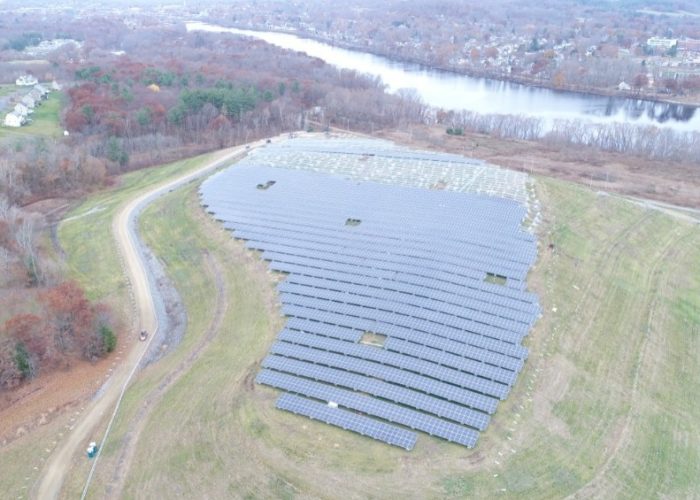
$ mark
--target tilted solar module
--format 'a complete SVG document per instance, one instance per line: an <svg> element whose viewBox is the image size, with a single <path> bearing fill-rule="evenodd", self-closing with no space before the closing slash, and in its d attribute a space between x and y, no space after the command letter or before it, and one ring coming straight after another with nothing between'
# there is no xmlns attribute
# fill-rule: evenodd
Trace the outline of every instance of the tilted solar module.
<svg viewBox="0 0 700 500"><path fill-rule="evenodd" d="M416 433L391 425L339 408L333 408L325 404L317 402L291 394L281 394L277 401L276 407L296 414L301 415L363 435L410 451L415 445L417 438Z"/></svg>
<svg viewBox="0 0 700 500"><path fill-rule="evenodd" d="M355 392L335 387L267 369L262 369L256 378L256 382L312 398L335 403L345 408L358 411L394 423L406 426L422 432L470 447L474 446L478 438L478 432L466 427L434 417L428 414L393 404Z"/></svg>

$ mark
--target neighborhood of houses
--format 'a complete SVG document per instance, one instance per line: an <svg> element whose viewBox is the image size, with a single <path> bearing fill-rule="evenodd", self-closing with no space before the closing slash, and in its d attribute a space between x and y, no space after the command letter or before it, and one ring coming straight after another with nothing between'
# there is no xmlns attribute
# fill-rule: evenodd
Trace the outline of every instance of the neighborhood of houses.
<svg viewBox="0 0 700 500"><path fill-rule="evenodd" d="M29 91L14 100L14 108L6 114L3 122L4 126L11 127L20 127L31 122L31 115L34 111L48 96L51 90L60 90L60 85L54 80L49 88L39 83L37 79L31 75L23 75L16 79L15 84L19 87L32 87Z"/></svg>

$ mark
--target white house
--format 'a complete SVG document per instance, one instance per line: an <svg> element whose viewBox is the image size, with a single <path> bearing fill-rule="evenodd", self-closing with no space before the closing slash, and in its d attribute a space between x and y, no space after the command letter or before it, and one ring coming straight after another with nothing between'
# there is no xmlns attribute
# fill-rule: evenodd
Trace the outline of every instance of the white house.
<svg viewBox="0 0 700 500"><path fill-rule="evenodd" d="M6 114L4 121L4 125L10 127L21 127L25 123L26 119L25 117L17 114L13 112Z"/></svg>
<svg viewBox="0 0 700 500"><path fill-rule="evenodd" d="M30 91L28 95L32 97L34 100L36 104L40 103L42 99L46 98L45 97L40 91L35 88Z"/></svg>
<svg viewBox="0 0 700 500"><path fill-rule="evenodd" d="M625 82L623 81L618 84L618 90L623 91L627 91L631 90L631 86Z"/></svg>
<svg viewBox="0 0 700 500"><path fill-rule="evenodd" d="M60 84L55 80L53 80L51 86L52 90L58 91L62 88Z"/></svg>
<svg viewBox="0 0 700 500"><path fill-rule="evenodd" d="M40 84L38 84L34 86L34 90L38 91L41 95L45 99L50 92L50 91L42 85Z"/></svg>
<svg viewBox="0 0 700 500"><path fill-rule="evenodd" d="M14 108L13 112L16 114L23 116L27 116L30 113L34 111L32 109L31 111L28 107L21 103L18 103Z"/></svg>
<svg viewBox="0 0 700 500"><path fill-rule="evenodd" d="M39 83L35 76L29 75L23 75L19 77L18 77L15 82L17 86L33 86Z"/></svg>
<svg viewBox="0 0 700 500"><path fill-rule="evenodd" d="M678 44L678 40L676 39L657 37L652 37L647 40L647 46L655 48L670 49Z"/></svg>
<svg viewBox="0 0 700 500"><path fill-rule="evenodd" d="M34 108L36 104L35 100L29 93L22 98L20 102L24 105L30 110Z"/></svg>

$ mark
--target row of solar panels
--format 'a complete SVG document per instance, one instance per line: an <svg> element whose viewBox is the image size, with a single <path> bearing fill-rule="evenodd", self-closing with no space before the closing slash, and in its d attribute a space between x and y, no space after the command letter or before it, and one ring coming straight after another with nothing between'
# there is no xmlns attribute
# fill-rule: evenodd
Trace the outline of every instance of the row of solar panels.
<svg viewBox="0 0 700 500"><path fill-rule="evenodd" d="M277 338L282 341L299 344L351 356L358 357L424 374L467 388L474 388L480 392L503 399L507 393L508 386L512 385L515 380L515 372L462 358L460 362L455 366L448 364L437 363L432 359L426 360L414 355L388 349L371 348L370 350L354 341L347 341L302 331L286 328L279 333ZM480 388L476 388L471 382L473 379L475 384L483 384L484 380L498 382L484 385ZM417 344L414 352L419 350ZM395 341L401 339L391 339Z"/></svg>
<svg viewBox="0 0 700 500"><path fill-rule="evenodd" d="M416 322L410 324L415 324L427 322L474 334L481 335L488 338L497 339L510 344L519 344L526 332L514 332L447 313L425 309L403 303L356 295L351 295L340 292L331 292L318 289L311 296L288 291L296 285L281 285L282 303L299 305L304 307L326 309L330 306L337 307L337 311L350 311L354 308L359 308L363 314L393 322L394 318L400 317L403 324L407 321Z"/></svg>
<svg viewBox="0 0 700 500"><path fill-rule="evenodd" d="M410 316L387 310L366 307L356 304L328 301L313 297L285 294L282 300L284 314L295 315L291 309L300 307L311 310L330 311L352 318L365 319L374 322L375 326L393 325L454 340L471 343L493 351L521 358L524 352L512 338L513 334L492 328L485 327L480 331L467 330L455 324L449 316L447 322L444 315L414 315ZM385 333L380 329L368 329L377 333Z"/></svg>
<svg viewBox="0 0 700 500"><path fill-rule="evenodd" d="M244 232L256 238L283 238L287 242L300 242L313 243L318 248L333 250L338 246L351 245L356 249L373 251L380 247L386 253L436 259L435 250L440 249L439 257L444 258L450 261L455 258L462 259L467 255L476 262L482 263L487 267L493 267L493 260L497 258L498 268L512 269L514 273L522 272L523 265L530 267L532 258L529 254L529 250L514 254L510 251L496 249L480 245L446 239L437 242L425 240L419 241L405 239L401 240L389 237L386 233L382 235L366 235L360 232L349 231L335 227L335 231L330 228L300 231L296 223L269 222L263 217L259 217L253 222L246 222L240 217L228 223L240 234Z"/></svg>
<svg viewBox="0 0 700 500"><path fill-rule="evenodd" d="M323 282L315 278L295 276L292 280L288 280L278 286L279 292L316 297L328 300L353 303L361 303L371 299L373 308L381 309L385 306L395 312L399 312L411 315L417 310L424 310L429 313L437 312L447 314L466 321L487 325L516 333L520 339L527 331L531 325L503 316L495 314L492 310L485 312L480 308L489 309L483 306L479 307L471 301L461 304L454 302L454 297L446 297L447 300L440 300L424 295L411 295L391 290L378 289L356 284ZM355 298L359 298L359 302L353 302Z"/></svg>
<svg viewBox="0 0 700 500"><path fill-rule="evenodd" d="M357 347L365 350L366 358L356 357L277 340L270 348L270 353L348 371L422 391L490 414L495 411L499 398L504 398L509 390L508 386L469 375L436 365L428 369L429 363L415 362L413 366L409 365L411 358L404 356L385 356L387 363L383 363L377 359L372 360L371 355L381 350L371 346L359 345ZM400 367L393 367L392 363L399 363ZM356 351L357 356L363 354Z"/></svg>
<svg viewBox="0 0 700 500"><path fill-rule="evenodd" d="M359 259L345 259L317 253L306 255L299 252L292 253L267 250L263 250L263 258L271 261L277 271L290 272L284 268L288 265L296 265L312 269L320 269L340 272L352 275L372 276L393 281L405 281L409 283L422 284L429 280L434 282L434 288L455 285L465 292L478 291L489 293L488 299L492 302L517 307L519 302L529 305L534 304L527 300L531 296L520 294L520 290L510 289L496 284L486 283L480 280L452 274L448 272L435 270L431 271L421 268L403 268L398 264L385 263L378 265L372 262ZM539 306L534 303L535 307L531 307L532 313L536 318L539 311ZM495 297L500 295L503 299Z"/></svg>
<svg viewBox="0 0 700 500"><path fill-rule="evenodd" d="M523 240L533 240L530 234L519 234L517 227L527 213L524 207L515 201L464 193L430 191L371 183L357 184L352 197L334 197L347 181L331 178L318 180L319 174L307 172L292 172L270 168L259 168L254 175L243 174L239 184L227 190L215 185L206 187L206 195L220 211L234 206L253 208L256 203L265 202L260 208L273 212L279 205L285 205L295 210L300 217L312 222L335 220L341 216L366 216L367 224L391 226L414 234L434 232L434 228L451 227L460 222L465 231L471 228L486 228L489 234L499 234ZM305 182L314 182L313 197L294 189L289 180L291 176L298 176ZM324 218L318 211L330 200L335 200L334 205L325 207L329 211ZM409 212L399 210L402 201L413 210ZM228 197L243 194L251 187L256 191L245 196ZM377 211L381 212L381 217L370 217ZM432 220L434 225L425 225ZM250 167L241 171L254 169ZM501 223L493 226L493 222ZM262 175L257 174L262 169Z"/></svg>
<svg viewBox="0 0 700 500"><path fill-rule="evenodd" d="M433 202L426 200L412 204L417 213L400 212L397 208L397 199L374 200L371 196L382 196L381 191L355 203L339 200L330 210L326 217L320 217L317 211L332 194L332 188L316 190L317 198L299 198L278 186L276 181L267 188L257 189L255 195L239 199L226 198L219 190L212 188L209 195L217 200L217 205L220 210L226 210L232 207L251 208L251 203L263 201L270 206L264 207L267 214L274 214L276 208L283 203L294 204L293 208L302 219L311 222L333 222L344 216L367 216L366 221L369 226L389 226L407 231L407 235L432 234L436 228L454 227L459 221L464 221L456 234L475 229L486 229L489 235L503 235L525 241L532 241L532 236L528 234L521 234L515 229L527 213L522 206L513 201L507 204L505 212L498 204L483 204L477 206L446 204L437 199ZM424 224L439 215L440 221L431 227ZM381 210L381 217L372 219L372 210ZM463 193L451 193L456 196L471 196ZM477 195L470 195L477 200L485 197ZM238 187L241 193L247 185ZM279 177L274 171L268 175ZM493 222L504 223L493 227Z"/></svg>
<svg viewBox="0 0 700 500"><path fill-rule="evenodd" d="M429 276L425 276L412 272L395 273L362 266L351 266L334 263L316 263L312 261L299 264L289 261L296 260L297 255L292 258L270 262L271 269L300 277L311 277L338 283L347 282L375 288L394 290L398 293L407 293L415 295L449 294L459 301L473 301L487 307L491 306L501 308L505 311L512 311L511 318L520 319L521 315L525 316L524 322L529 321L539 313L539 307L536 301L530 302L531 295L527 294L520 300L502 294L503 290L500 286L487 283L471 282L467 286ZM478 310L489 310L477 305Z"/></svg>
<svg viewBox="0 0 700 500"><path fill-rule="evenodd" d="M242 231L236 231L234 236L247 240L247 246L252 249L316 258L324 260L348 264L361 264L387 270L420 269L425 273L439 273L443 275L454 276L462 281L468 280L482 282L491 270L494 275L503 276L507 278L505 289L512 288L519 292L524 286L524 278L527 273L526 269L517 275L506 269L494 267L480 268L466 260L462 265L438 260L429 261L424 259L394 254L383 254L380 250L364 252L360 250L354 250L350 244L344 252L342 248L333 252L315 248L313 245L301 246L286 242L281 238L268 237L266 241L250 238Z"/></svg>
<svg viewBox="0 0 700 500"><path fill-rule="evenodd" d="M275 371L264 369L257 375L256 382L326 402L309 406L314 407L325 415L328 410L322 408L333 409L326 403L331 402L336 404L344 409L350 410L398 424L469 447L474 447L478 438L478 433L473 430L412 409L402 407L343 389L312 381ZM376 420L363 416L372 422L362 422L360 429L372 428ZM394 445L384 437L391 434L370 436ZM368 435L367 431L359 433Z"/></svg>
<svg viewBox="0 0 700 500"><path fill-rule="evenodd" d="M287 373L363 393L431 414L435 416L480 430L484 430L488 424L490 417L485 413L415 390L339 369L327 367L308 362L296 360L274 355L269 355L262 361L262 367L281 372Z"/></svg>
<svg viewBox="0 0 700 500"><path fill-rule="evenodd" d="M481 166L486 163L481 160L443 153L421 152L416 152L394 148L383 148L375 149L374 145L368 144L359 144L355 146L345 146L339 145L324 146L302 145L298 150L304 153L310 152L319 155L358 156L365 156L383 159L410 161L420 161L429 162L437 164L447 164L448 167L473 169ZM271 150L270 153L274 154L276 152ZM301 163L305 159L299 159Z"/></svg>
<svg viewBox="0 0 700 500"><path fill-rule="evenodd" d="M477 335L467 334L458 330L453 331L432 325L418 324L407 322L402 324L394 321L385 315L371 318L369 313L349 314L343 311L343 307L335 307L327 309L317 309L291 304L283 304L283 313L288 316L344 326L351 326L380 334L430 346L435 346L458 355L464 355L468 353L475 358L508 369L514 366L519 366L527 356L527 350L524 346L508 344L492 339ZM358 312L354 310L349 312Z"/></svg>
<svg viewBox="0 0 700 500"><path fill-rule="evenodd" d="M522 219L523 212L518 212L515 216L507 218L492 218L487 215L465 213L448 216L440 212L431 215L441 221L431 227L424 223L431 218L426 215L419 217L414 217L405 213L398 217L393 218L388 214L382 214L381 218L373 218L367 207L361 209L354 205L346 208L334 206L325 217L320 217L310 206L304 211L300 206L293 209L296 215L294 219L287 218L284 212L285 204L295 202L261 190L258 195L249 199L218 198L210 194L216 202L219 213L225 216L232 214L249 214L256 215L271 221L292 221L300 228L323 228L349 230L342 224L349 218L355 218L363 221L361 226L353 228L353 232L373 236L388 236L402 240L434 240L437 234L449 240L480 243L498 249L508 249L518 242L533 243L532 235L515 230ZM382 210L382 207L371 206L375 210ZM323 210L321 204L314 210Z"/></svg>
<svg viewBox="0 0 700 500"><path fill-rule="evenodd" d="M449 306L457 306L461 308L460 314L482 314L486 316L478 321L503 327L506 323L499 323L499 319L528 327L532 325L533 319L532 314L484 301L474 299L467 295L459 295L408 283L338 273L331 278L300 274L290 275L287 281L290 285L300 285L310 288L315 288L362 294L375 297L396 300L407 303L420 305L421 307L442 310L442 305Z"/></svg>
<svg viewBox="0 0 700 500"><path fill-rule="evenodd" d="M479 373L488 378L499 381L504 375L488 375L488 368L516 373L522 368L524 358L517 358L490 351L480 346L429 335L422 332L388 326L384 328L385 335L391 335L384 341L384 349L399 352L472 373ZM286 328L351 342L359 342L365 331L374 331L373 327L379 326L375 323L365 322L340 316L334 313L317 315L314 311L298 308L294 312L323 319L330 322L323 322L319 319L312 319L296 316L288 319ZM483 364L482 368L476 367Z"/></svg>
<svg viewBox="0 0 700 500"><path fill-rule="evenodd" d="M401 447L409 451L415 446L417 435L412 432L365 417L349 411L336 408L290 394L281 394L276 404L277 408L301 415L352 431L389 444Z"/></svg>
<svg viewBox="0 0 700 500"><path fill-rule="evenodd" d="M519 287L526 277L530 266L529 264L500 262L498 258L480 251L458 254L443 251L436 253L436 248L419 250L407 249L399 242L378 246L376 241L373 246L358 240L339 241L330 239L326 242L306 238L300 235L296 237L262 230L252 231L233 221L229 224L236 226L235 233L236 237L247 240L251 246L257 244L261 248L284 248L290 251L306 253L307 250L329 254L356 258L363 255L379 263L387 262L407 264L430 269L460 269L462 273L466 273L475 280L483 280L486 273L493 271L510 280L516 280ZM466 260L465 255L470 256Z"/></svg>
<svg viewBox="0 0 700 500"><path fill-rule="evenodd" d="M413 151L397 148L390 143L373 142L337 141L316 141L309 138L297 141L288 141L271 146L266 146L267 150L261 150L263 155L273 154L278 151L283 153L289 150L307 153L320 153L332 155L348 155L369 156L385 158L396 158L404 160L420 160L438 162L444 162L467 165L483 165L484 161L446 153L440 153Z"/></svg>
<svg viewBox="0 0 700 500"><path fill-rule="evenodd" d="M450 192L447 199L441 194L423 198L419 189L401 188L407 192L402 193L415 209L415 213L407 213L398 209L396 203L399 192L388 194L380 189L381 184L372 185L368 183L359 185L363 191L353 200L340 198L330 210L328 219L334 220L337 215L355 214L360 215L371 215L370 207L374 210L381 210L382 217L371 221L372 224L389 223L393 225L400 222L407 231L430 232L433 226L419 227L436 216L443 216L435 227L449 227L461 219L465 219L465 228L487 227L490 233L509 235L527 240L528 235L519 235L512 225L521 222L527 211L516 201ZM270 179L253 195L241 200L230 198L228 203L220 206L224 209L236 205L244 206L254 200L268 200L272 209L282 203L289 203L300 216L310 221L322 219L317 211L338 187L337 183L316 185L314 191L315 197L309 198L284 186L284 178L287 174L280 176L279 171L267 172L270 177L281 177L282 181ZM488 228L488 224L495 221L507 223L502 226ZM299 171L296 175L310 178L317 175ZM471 204L463 204L460 196L474 199ZM239 186L241 191L248 186ZM377 196L382 196L382 199L373 199Z"/></svg>

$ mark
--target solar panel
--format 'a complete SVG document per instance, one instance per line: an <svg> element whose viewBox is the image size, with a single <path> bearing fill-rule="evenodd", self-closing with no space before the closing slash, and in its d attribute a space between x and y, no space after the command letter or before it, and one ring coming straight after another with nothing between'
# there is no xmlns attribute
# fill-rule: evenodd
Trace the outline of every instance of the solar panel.
<svg viewBox="0 0 700 500"><path fill-rule="evenodd" d="M494 397L504 399L508 392L508 386L482 378L469 373L462 372L427 361L370 346L340 341L309 334L284 330L278 336L279 340L354 357L375 362L405 370L411 371ZM276 352L274 345L270 352ZM334 362L331 366L340 366ZM285 352L294 352L287 349Z"/></svg>
<svg viewBox="0 0 700 500"><path fill-rule="evenodd" d="M268 355L262 362L263 367L300 376L369 394L410 407L480 430L484 430L488 424L490 418L487 414L417 391L362 375L301 361L274 355Z"/></svg>
<svg viewBox="0 0 700 500"><path fill-rule="evenodd" d="M469 447L473 447L478 439L478 432L471 429L429 415L424 413L399 406L357 393L270 370L262 369L256 378L256 382L323 401L334 402L342 407L354 410L420 431Z"/></svg>
<svg viewBox="0 0 700 500"><path fill-rule="evenodd" d="M282 393L277 401L276 408L284 410L348 430L411 451L415 445L417 438L416 433L391 425L376 421L370 418L345 410L331 407L325 404L317 402L291 394Z"/></svg>
<svg viewBox="0 0 700 500"><path fill-rule="evenodd" d="M526 277L537 256L536 238L521 227L527 209L519 201L463 192L421 189L353 180L311 171L329 170L353 177L346 165L367 160L372 169L379 169L383 160L392 162L392 180L406 185L408 177L400 175L400 164L411 164L411 175L428 168L437 176L458 166L457 177L475 183L470 168L485 174L484 163L456 156L403 150L386 143L309 140L282 145L251 156L247 165L225 170L204 182L200 190L202 203L249 248L259 250L271 269L288 275L277 285L287 323L265 358L257 381L297 395L284 394L277 406L409 449L415 444L415 434L397 436L396 431L410 432L391 423L472 447L502 399L506 398L529 352L521 343L540 313L538 298L526 290ZM307 158L314 166L300 168L289 161L286 155ZM368 345L365 337L373 339L376 345Z"/></svg>

